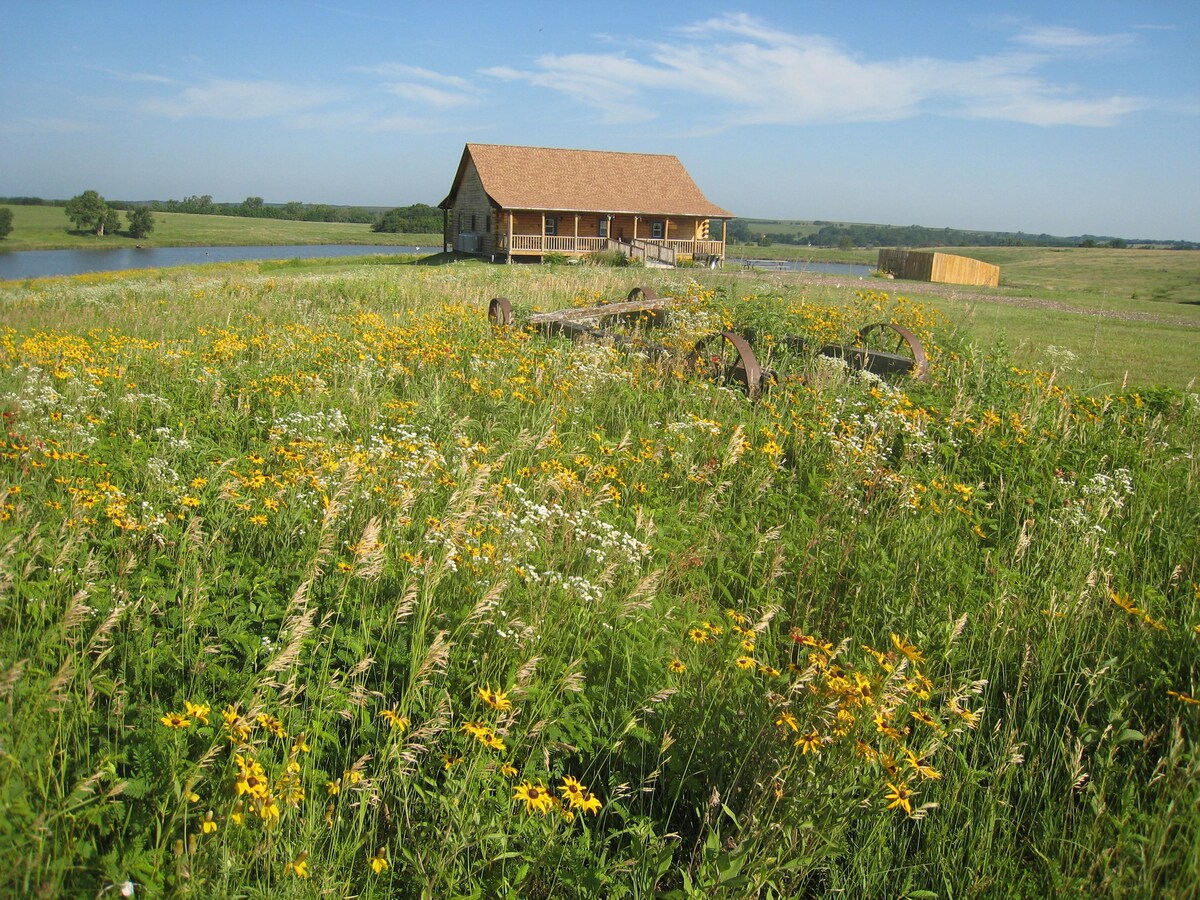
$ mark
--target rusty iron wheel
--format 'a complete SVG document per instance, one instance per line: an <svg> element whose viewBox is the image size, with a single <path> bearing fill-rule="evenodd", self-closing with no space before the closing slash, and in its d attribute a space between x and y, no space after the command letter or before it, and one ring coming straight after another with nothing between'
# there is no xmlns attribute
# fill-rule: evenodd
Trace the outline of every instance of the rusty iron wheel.
<svg viewBox="0 0 1200 900"><path fill-rule="evenodd" d="M488 320L493 327L504 327L511 326L513 322L513 316L511 303L506 297L497 297L490 300L488 311Z"/></svg>
<svg viewBox="0 0 1200 900"><path fill-rule="evenodd" d="M750 398L755 398L763 387L762 370L750 345L743 337L731 331L722 331L700 339L689 356L689 363L692 368L721 383L735 383L741 385Z"/></svg>
<svg viewBox="0 0 1200 900"><path fill-rule="evenodd" d="M908 372L912 377L922 381L928 381L929 363L922 343L912 330L902 325L892 322L880 322L865 326L858 331L854 345L864 348L869 355L874 353L897 362L908 361ZM863 367L874 370L869 361ZM889 331L897 338L893 344Z"/></svg>

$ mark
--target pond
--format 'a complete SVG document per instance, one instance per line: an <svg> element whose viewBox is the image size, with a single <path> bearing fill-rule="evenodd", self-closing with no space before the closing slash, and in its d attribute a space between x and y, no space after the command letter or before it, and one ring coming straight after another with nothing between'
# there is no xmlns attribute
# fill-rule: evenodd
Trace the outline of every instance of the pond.
<svg viewBox="0 0 1200 900"><path fill-rule="evenodd" d="M860 264L836 263L799 260L728 258L726 265L774 271L793 272L807 272L819 274L842 275L868 278L875 270L875 266Z"/></svg>
<svg viewBox="0 0 1200 900"><path fill-rule="evenodd" d="M440 252L441 246L325 245L286 245L282 246L253 246L121 248L22 251L0 253L0 280L16 280L30 278L75 275L86 273L219 262L350 256L410 254L432 254Z"/></svg>

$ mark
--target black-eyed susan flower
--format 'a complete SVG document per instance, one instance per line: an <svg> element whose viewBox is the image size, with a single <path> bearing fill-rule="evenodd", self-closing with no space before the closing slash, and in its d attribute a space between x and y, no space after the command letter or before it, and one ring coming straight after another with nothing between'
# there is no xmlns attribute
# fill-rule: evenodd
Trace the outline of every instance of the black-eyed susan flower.
<svg viewBox="0 0 1200 900"><path fill-rule="evenodd" d="M170 712L160 718L160 722L168 728L177 729L182 729L190 727L191 721L185 714L173 712Z"/></svg>
<svg viewBox="0 0 1200 900"><path fill-rule="evenodd" d="M533 785L530 781L525 781L515 787L513 799L524 802L526 807L526 812L531 814L535 812L543 815L553 809L555 804L555 798L544 785Z"/></svg>
<svg viewBox="0 0 1200 900"><path fill-rule="evenodd" d="M905 639L898 635L893 633L891 636L891 640L894 646L914 664L919 664L925 662L925 659L920 651L912 644Z"/></svg>
<svg viewBox="0 0 1200 900"><path fill-rule="evenodd" d="M393 709L385 709L380 713L380 717L384 719L392 728L397 730L402 733L408 729L411 723L408 717L402 715Z"/></svg>
<svg viewBox="0 0 1200 900"><path fill-rule="evenodd" d="M667 666L668 671L673 674L682 674L687 671L687 666L681 661L677 659L673 659Z"/></svg>
<svg viewBox="0 0 1200 900"><path fill-rule="evenodd" d="M927 711L920 708L909 713L913 719L929 727L940 729L940 723Z"/></svg>
<svg viewBox="0 0 1200 900"><path fill-rule="evenodd" d="M513 778L518 774L518 770L509 762L505 762L500 769L501 774L509 778Z"/></svg>
<svg viewBox="0 0 1200 900"><path fill-rule="evenodd" d="M896 783L891 782L887 783L888 791L885 795L885 799L889 801L887 805L887 809L900 809L910 816L912 815L912 800L916 792L910 790L904 781Z"/></svg>
<svg viewBox="0 0 1200 900"><path fill-rule="evenodd" d="M783 710L775 720L774 724L779 727L784 728L788 728L797 733L799 729L798 719L791 713Z"/></svg>
<svg viewBox="0 0 1200 900"><path fill-rule="evenodd" d="M801 747L802 754L815 753L819 753L822 745L822 738L816 730L812 730L806 734L801 736L794 741L795 746Z"/></svg>
<svg viewBox="0 0 1200 900"><path fill-rule="evenodd" d="M203 724L208 725L208 716L211 710L209 706L205 704L195 704L185 701L185 715L194 718Z"/></svg>
<svg viewBox="0 0 1200 900"><path fill-rule="evenodd" d="M734 661L735 666L739 669L744 670L751 670L757 668L757 661L751 657L745 656L739 656Z"/></svg>
<svg viewBox="0 0 1200 900"><path fill-rule="evenodd" d="M563 776L559 790L563 797L570 805L575 806L581 801L586 791L586 789L578 780L571 776Z"/></svg>
<svg viewBox="0 0 1200 900"><path fill-rule="evenodd" d="M913 771L925 778L931 780L938 780L942 777L940 773L931 767L925 764L923 758L918 756L911 750L905 748L904 752Z"/></svg>
<svg viewBox="0 0 1200 900"><path fill-rule="evenodd" d="M596 816L602 807L601 801L593 794L589 791L584 791L583 798L577 807L585 812L589 812Z"/></svg>
<svg viewBox="0 0 1200 900"><path fill-rule="evenodd" d="M493 690L489 684L477 690L477 696L485 705L492 709L499 711L504 711L511 710L512 704L508 698L506 692L498 690Z"/></svg>

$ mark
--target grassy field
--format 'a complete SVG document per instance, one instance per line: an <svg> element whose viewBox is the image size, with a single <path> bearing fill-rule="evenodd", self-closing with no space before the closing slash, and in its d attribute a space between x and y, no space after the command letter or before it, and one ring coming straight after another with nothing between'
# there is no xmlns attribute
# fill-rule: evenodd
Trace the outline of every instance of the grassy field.
<svg viewBox="0 0 1200 900"><path fill-rule="evenodd" d="M1015 362L1027 367L1054 368L1079 388L1104 390L1127 381L1186 388L1200 378L1200 350L1195 332L1200 326L1200 251L1016 248L943 248L947 251L1001 265L1001 287L989 288L864 279L859 284L922 298L981 346L1006 346ZM877 251L801 251L793 247L754 248L764 257L873 264ZM836 303L852 280L844 278L831 280L844 286L831 289L823 301ZM806 278L775 274L774 281L781 286ZM762 274L747 277L769 278Z"/></svg>
<svg viewBox="0 0 1200 900"><path fill-rule="evenodd" d="M344 261L207 267L2 284L5 329L0 334L0 748L0 885L13 896L380 897L1189 897L1200 876L1200 399L1147 377L1094 394L1076 390L1069 370L1030 370L950 324L927 297L756 274L474 264L364 266ZM679 351L671 361L487 326L488 299L511 297L520 322L532 311L619 299L639 283L680 300L658 341ZM802 333L818 346L877 318L905 322L928 342L933 380L887 384L781 348L779 336ZM782 381L755 402L686 363L686 349L720 327L753 327Z"/></svg>
<svg viewBox="0 0 1200 900"><path fill-rule="evenodd" d="M0 250L77 249L97 247L156 246L238 246L312 244L416 245L441 247L441 235L410 235L375 233L365 224L305 222L175 213L154 213L154 231L145 238L135 239L120 234L101 236L75 233L62 207L38 206L7 206L14 212L13 231L0 244ZM121 212L122 227L126 226L128 216Z"/></svg>

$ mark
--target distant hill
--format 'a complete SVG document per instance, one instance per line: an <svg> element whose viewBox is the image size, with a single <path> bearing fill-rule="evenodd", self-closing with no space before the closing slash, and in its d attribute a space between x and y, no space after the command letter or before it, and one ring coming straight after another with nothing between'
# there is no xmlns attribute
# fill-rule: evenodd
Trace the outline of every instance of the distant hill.
<svg viewBox="0 0 1200 900"><path fill-rule="evenodd" d="M800 246L852 248L857 247L1010 246L1085 247L1149 247L1161 249L1200 249L1200 244L1183 240L1133 239L1088 234L1067 237L1019 232L998 232L937 228L914 225L902 226L816 220L779 220L736 218L730 222L728 233L729 241L745 244L787 244Z"/></svg>

